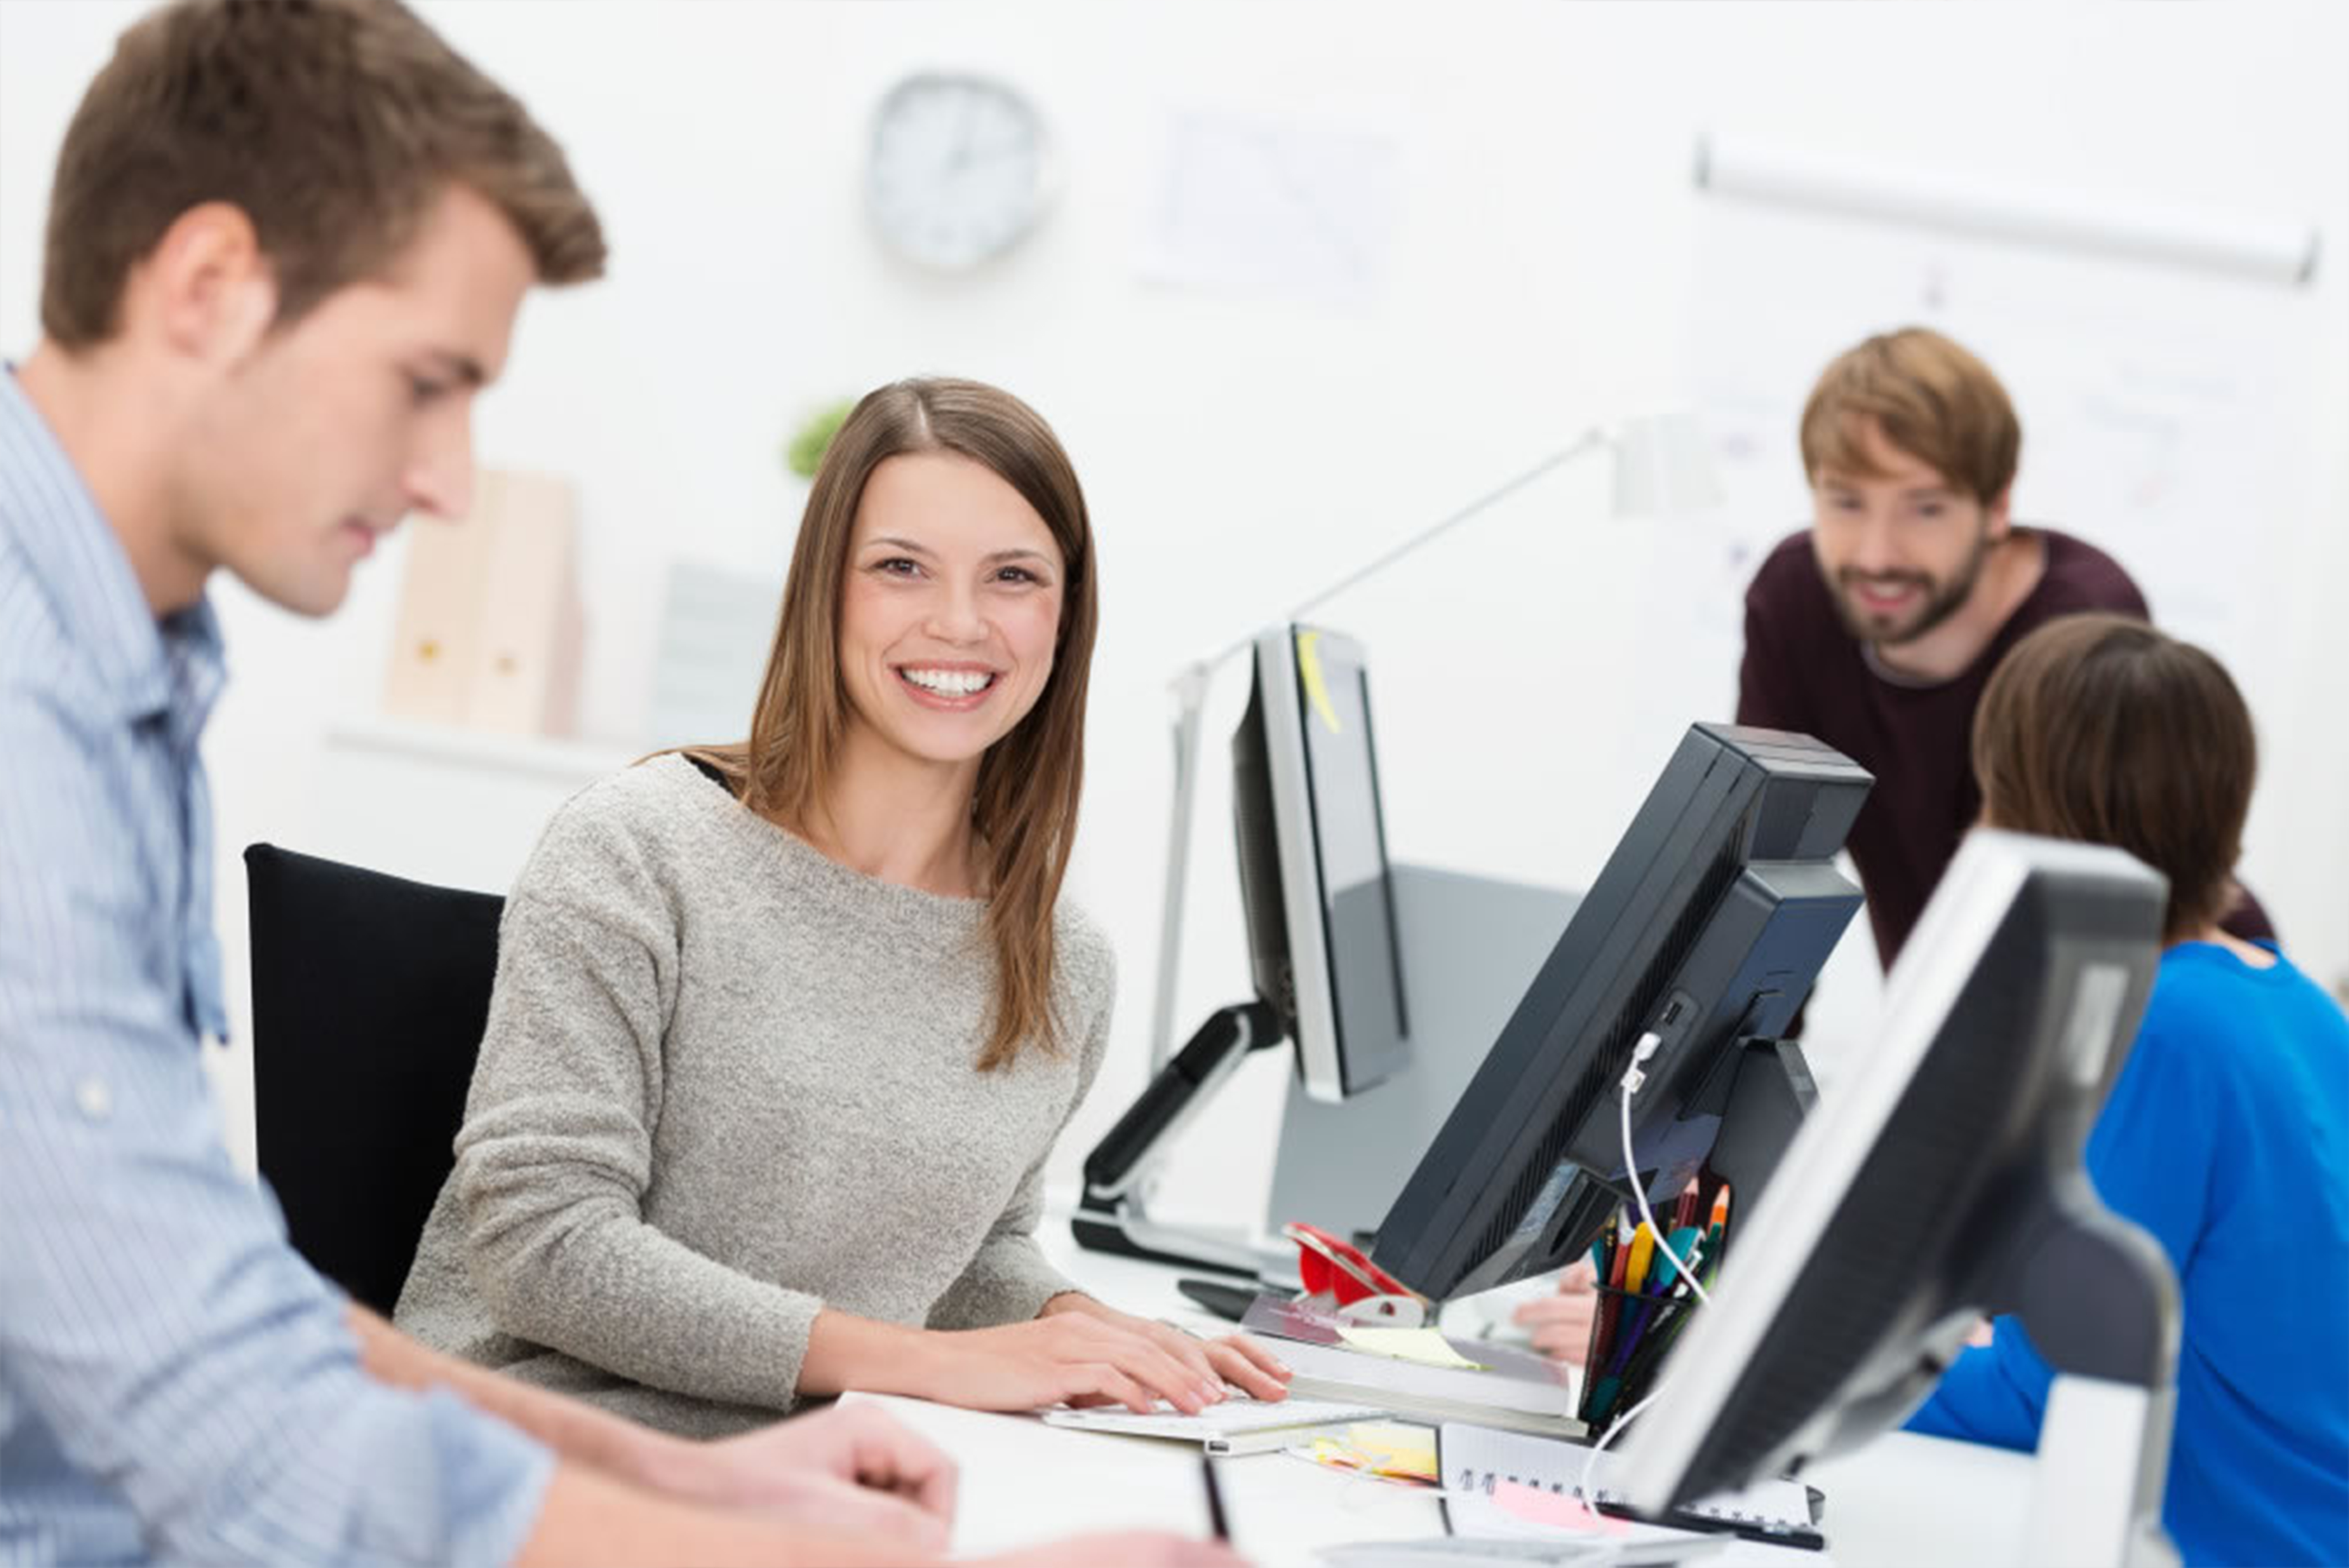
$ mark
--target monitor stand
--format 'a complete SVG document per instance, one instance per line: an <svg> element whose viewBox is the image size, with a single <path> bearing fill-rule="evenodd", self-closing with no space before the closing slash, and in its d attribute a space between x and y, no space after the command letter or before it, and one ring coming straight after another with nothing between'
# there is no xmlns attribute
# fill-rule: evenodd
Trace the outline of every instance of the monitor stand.
<svg viewBox="0 0 2349 1568"><path fill-rule="evenodd" d="M1080 1243L1091 1249L1247 1276L1292 1290L1298 1284L1294 1248L1278 1239L1280 1224L1300 1219L1355 1240L1380 1223L1562 932L1579 898L1556 890L1399 862L1392 867L1406 1006L1411 1023L1409 1064L1381 1084L1335 1105L1311 1099L1292 1072L1264 1225L1258 1229L1174 1226L1148 1213L1149 1168L1248 1052L1283 1043L1277 1022L1244 1016L1256 1003L1224 1008L1204 1024L1090 1155L1073 1229Z"/></svg>
<svg viewBox="0 0 2349 1568"><path fill-rule="evenodd" d="M2041 1427L2026 1542L2033 1560L2125 1568L2174 1568L2178 1559L2160 1523L2176 1402L2175 1377L2181 1321L2176 1281L2167 1257L2150 1236L2103 1208L2082 1169L2074 1166L2023 1213L2002 1274L2009 1287L1984 1299L2012 1302L2036 1349L2055 1372Z"/></svg>
<svg viewBox="0 0 2349 1568"><path fill-rule="evenodd" d="M2113 1381L2059 1373L2051 1385L2035 1461L2026 1538L2033 1560L2110 1568L2177 1568L2180 1559L2159 1522L2176 1399L2173 1387L2156 1390Z"/></svg>
<svg viewBox="0 0 2349 1568"><path fill-rule="evenodd" d="M1179 1130L1203 1110L1242 1059L1252 1051L1279 1047L1287 1038L1275 1008L1260 1001L1228 1006L1213 1014L1172 1057L1086 1158L1081 1195L1071 1222L1075 1239L1088 1249L1156 1262L1253 1276L1275 1260L1268 1241L1234 1230L1180 1227L1154 1219L1148 1212L1148 1175Z"/></svg>

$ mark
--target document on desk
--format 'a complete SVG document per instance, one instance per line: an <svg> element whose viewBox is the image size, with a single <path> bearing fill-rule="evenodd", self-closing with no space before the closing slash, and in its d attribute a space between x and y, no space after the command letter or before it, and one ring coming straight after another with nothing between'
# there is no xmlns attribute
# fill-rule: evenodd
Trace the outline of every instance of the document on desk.
<svg viewBox="0 0 2349 1568"><path fill-rule="evenodd" d="M1121 1407L1043 1411L1045 1423L1071 1429L1157 1438L1199 1443L1208 1454L1231 1455L1269 1451L1305 1442L1319 1432L1384 1417L1384 1408L1361 1404L1293 1398L1278 1402L1236 1398L1187 1417L1162 1401L1158 1412L1141 1416Z"/></svg>

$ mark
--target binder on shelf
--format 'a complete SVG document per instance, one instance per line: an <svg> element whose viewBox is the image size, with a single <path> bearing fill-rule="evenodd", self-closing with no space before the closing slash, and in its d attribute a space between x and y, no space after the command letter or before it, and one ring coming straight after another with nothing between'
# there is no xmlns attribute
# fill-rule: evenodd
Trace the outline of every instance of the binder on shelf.
<svg viewBox="0 0 2349 1568"><path fill-rule="evenodd" d="M470 706L470 683L476 660L481 586L488 554L487 529L473 525L482 513L486 475L476 480L473 514L453 523L432 519L417 520L409 525L403 580L382 700L387 716L455 726L465 725Z"/></svg>
<svg viewBox="0 0 2349 1568"><path fill-rule="evenodd" d="M382 706L390 717L513 734L564 735L574 728L584 622L577 592L575 508L570 485L556 478L483 469L475 475L472 508L453 524L425 521L412 527Z"/></svg>
<svg viewBox="0 0 2349 1568"><path fill-rule="evenodd" d="M487 552L470 690L469 721L473 727L524 734L566 735L575 727L576 675L584 626L577 590L574 507L570 485L550 477L512 472L491 472L481 477L494 507L484 526Z"/></svg>

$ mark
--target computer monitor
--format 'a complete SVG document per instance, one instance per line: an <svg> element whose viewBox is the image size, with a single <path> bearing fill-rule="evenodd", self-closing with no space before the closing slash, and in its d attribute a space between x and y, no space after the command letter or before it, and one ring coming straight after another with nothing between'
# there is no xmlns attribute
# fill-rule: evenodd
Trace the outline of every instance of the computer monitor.
<svg viewBox="0 0 2349 1568"><path fill-rule="evenodd" d="M1899 1423L1922 1400L1982 1312L2019 1311L2036 1347L2057 1370L2144 1393L2138 1444L2105 1426L2089 1443L2057 1441L2061 1377L2040 1445L2041 1463L2109 1463L2136 1527L2158 1517L2178 1327L2175 1284L2157 1243L2101 1208L2081 1166L2084 1143L2132 1040L2157 971L2166 882L2121 851L1978 830L1965 841L1889 978L1883 1026L1847 1083L1796 1136L1771 1188L1746 1220L1711 1301L1682 1336L1652 1408L1624 1432L1623 1491L1642 1512L1801 1466ZM2111 1532L2103 1545L2074 1555L2042 1539L2047 1561L2095 1561L2110 1555ZM2097 1499L2066 1486L2073 1517Z"/></svg>
<svg viewBox="0 0 2349 1568"><path fill-rule="evenodd" d="M1781 1039L1861 902L1859 892L1832 864L1874 780L1848 758L1805 736L1700 723L1683 739L1377 1232L1372 1259L1420 1293L1441 1301L1560 1267L1585 1250L1639 1181L1660 1209L1702 1168L1727 1179L1743 1204L1759 1189L1813 1095L1799 1048ZM1626 1171L1616 1093L1636 1046L1650 1030L1661 1039L1632 1111L1635 1169Z"/></svg>
<svg viewBox="0 0 2349 1568"><path fill-rule="evenodd" d="M1379 1084L1407 1064L1409 1034L1393 894L1386 850L1365 662L1361 645L1338 633L1299 625L1268 627L1256 638L1251 700L1232 740L1236 839L1252 973L1257 995L1273 1007L1294 1047L1297 1069L1309 1096L1334 1102Z"/></svg>
<svg viewBox="0 0 2349 1568"><path fill-rule="evenodd" d="M1291 1041L1298 1077L1311 1098L1339 1102L1388 1079L1410 1061L1398 921L1384 837L1365 662L1359 644L1329 630L1287 624L1268 629L1253 640L1254 676L1249 705L1233 738L1235 829L1255 996L1218 1009L1174 1052L1088 1155L1073 1233L1087 1248L1252 1273L1269 1262L1256 1238L1219 1238L1160 1223L1148 1215L1144 1179L1154 1158L1201 1110L1246 1056Z"/></svg>

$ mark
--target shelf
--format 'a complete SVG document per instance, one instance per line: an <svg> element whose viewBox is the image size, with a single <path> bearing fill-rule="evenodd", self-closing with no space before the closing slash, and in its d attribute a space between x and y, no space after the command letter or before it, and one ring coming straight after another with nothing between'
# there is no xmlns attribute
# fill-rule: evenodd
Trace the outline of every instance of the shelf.
<svg viewBox="0 0 2349 1568"><path fill-rule="evenodd" d="M440 725L376 717L338 721L326 727L324 742L329 750L370 753L554 782L584 785L624 769L643 755L642 750L608 742L582 741L471 730Z"/></svg>

